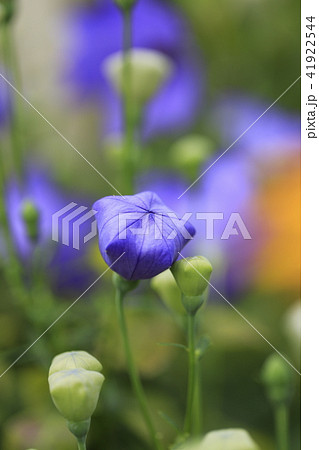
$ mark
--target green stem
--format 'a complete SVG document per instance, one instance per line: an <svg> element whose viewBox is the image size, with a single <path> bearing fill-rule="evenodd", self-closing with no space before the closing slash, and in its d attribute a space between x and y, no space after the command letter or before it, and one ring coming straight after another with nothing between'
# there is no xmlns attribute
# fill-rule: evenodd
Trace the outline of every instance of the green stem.
<svg viewBox="0 0 319 450"><path fill-rule="evenodd" d="M282 404L277 405L275 411L276 432L277 436L277 450L289 450L289 442L288 434L289 436L288 425L288 406L284 403L280 403Z"/></svg>
<svg viewBox="0 0 319 450"><path fill-rule="evenodd" d="M25 290L22 275L22 271L20 262L16 253L8 219L5 195L7 178L4 161L5 157L3 153L3 148L1 148L0 169L0 225L5 238L6 247L8 254L8 261L4 261L3 269L5 277L9 287L11 288L14 296L19 299L21 307L26 304L28 295Z"/></svg>
<svg viewBox="0 0 319 450"><path fill-rule="evenodd" d="M194 414L193 427L193 431L196 436L199 436L202 432L202 396L201 375L200 366L198 358L196 358L195 367L195 384L194 403L193 410Z"/></svg>
<svg viewBox="0 0 319 450"><path fill-rule="evenodd" d="M188 313L187 325L188 331L188 377L187 400L186 411L184 425L184 433L191 433L193 414L194 399L196 380L196 366L195 343L195 314Z"/></svg>
<svg viewBox="0 0 319 450"><path fill-rule="evenodd" d="M20 118L20 112L18 106L18 101L15 94L13 97L13 110L10 119L10 125L11 147L14 166L17 174L20 179L22 175L23 157L23 147ZM18 84L17 65L15 55L15 50L13 41L11 23L2 25L3 55L4 63L6 68L11 74L14 85Z"/></svg>
<svg viewBox="0 0 319 450"><path fill-rule="evenodd" d="M150 415L145 395L139 375L135 365L130 345L129 340L123 305L124 295L119 289L116 289L116 306L118 319L122 336L129 374L134 392L139 404L141 412L143 416L146 425L148 429L154 445L154 449L161 450L162 447L157 437L156 431L151 418Z"/></svg>
<svg viewBox="0 0 319 450"><path fill-rule="evenodd" d="M123 173L125 190L126 190L125 194L132 194L134 191L134 185L135 163L134 152L135 118L135 113L132 98L132 91L131 87L132 81L131 73L130 52L132 45L132 12L130 7L123 10L124 27L123 42L124 65L123 63L123 101L124 123L125 134L124 136L123 159Z"/></svg>
<svg viewBox="0 0 319 450"><path fill-rule="evenodd" d="M78 450L86 450L86 437L82 437L84 438L78 438L77 440L78 446Z"/></svg>

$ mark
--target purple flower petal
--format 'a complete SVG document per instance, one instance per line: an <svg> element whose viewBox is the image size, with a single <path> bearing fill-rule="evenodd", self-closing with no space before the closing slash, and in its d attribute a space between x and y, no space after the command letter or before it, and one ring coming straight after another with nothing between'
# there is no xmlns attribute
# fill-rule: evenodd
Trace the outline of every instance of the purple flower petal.
<svg viewBox="0 0 319 450"><path fill-rule="evenodd" d="M189 222L185 223L175 215L173 211L168 208L154 192L147 191L139 194L123 198L118 196L105 197L94 203L93 209L97 211L96 217L98 226L100 251L105 261L116 272L127 279L134 280L151 278L170 267L177 258L180 251L195 234L195 229Z"/></svg>

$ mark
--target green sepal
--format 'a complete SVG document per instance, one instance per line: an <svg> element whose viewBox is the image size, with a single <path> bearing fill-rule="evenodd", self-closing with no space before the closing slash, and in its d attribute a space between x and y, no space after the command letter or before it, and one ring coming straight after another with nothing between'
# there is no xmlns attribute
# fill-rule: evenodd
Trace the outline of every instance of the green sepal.
<svg viewBox="0 0 319 450"><path fill-rule="evenodd" d="M203 295L193 296L182 295L182 302L185 309L188 314L195 315L199 308L203 305L204 301L204 297Z"/></svg>
<svg viewBox="0 0 319 450"><path fill-rule="evenodd" d="M137 286L139 282L139 280L134 281L125 279L125 278L114 272L112 278L113 284L115 287L117 289L124 295L128 292L135 289Z"/></svg>
<svg viewBox="0 0 319 450"><path fill-rule="evenodd" d="M77 422L68 421L67 423L69 431L78 439L82 439L86 437L88 433L90 428L91 418L88 419L83 421Z"/></svg>

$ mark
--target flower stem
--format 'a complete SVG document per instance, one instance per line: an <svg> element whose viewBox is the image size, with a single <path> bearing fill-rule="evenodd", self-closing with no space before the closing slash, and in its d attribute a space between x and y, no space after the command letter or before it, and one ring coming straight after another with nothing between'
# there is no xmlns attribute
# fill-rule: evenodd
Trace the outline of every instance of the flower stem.
<svg viewBox="0 0 319 450"><path fill-rule="evenodd" d="M21 265L17 256L10 228L7 211L6 199L7 175L5 168L5 156L3 153L3 148L1 148L0 153L0 226L5 238L6 248L8 255L8 261L4 259L3 264L3 269L6 280L13 294L20 302L20 306L26 305L28 295L25 290L22 275Z"/></svg>
<svg viewBox="0 0 319 450"><path fill-rule="evenodd" d="M288 428L288 408L285 403L281 403L276 406L275 413L276 432L277 436L277 450L289 450L288 437L289 433Z"/></svg>
<svg viewBox="0 0 319 450"><path fill-rule="evenodd" d="M193 408L194 416L193 431L196 436L200 435L202 432L202 396L201 375L200 366L198 358L196 358L195 365L195 384L194 403Z"/></svg>
<svg viewBox="0 0 319 450"><path fill-rule="evenodd" d="M22 155L23 146L20 119L20 112L18 106L18 101L16 100L16 96L13 96L13 110L11 114L10 122L11 147L15 171L20 178L22 174L23 154ZM9 71L14 84L18 84L17 67L15 55L15 50L13 41L11 23L2 24L3 58L6 69Z"/></svg>
<svg viewBox="0 0 319 450"><path fill-rule="evenodd" d="M78 438L77 440L78 446L78 450L86 450L86 437L84 438Z"/></svg>
<svg viewBox="0 0 319 450"><path fill-rule="evenodd" d="M184 433L191 433L193 414L194 401L196 381L196 366L195 343L195 314L188 313L187 321L188 337L188 377L187 400L186 411L184 425Z"/></svg>
<svg viewBox="0 0 319 450"><path fill-rule="evenodd" d="M131 348L129 342L129 340L124 312L123 303L124 297L124 293L117 289L116 290L116 306L118 319L122 336L129 374L134 392L139 404L141 412L143 416L146 425L148 429L153 442L154 448L158 450L163 449L158 439L154 425L151 418L142 384L137 370L134 361Z"/></svg>
<svg viewBox="0 0 319 450"><path fill-rule="evenodd" d="M134 147L135 123L135 117L134 106L132 100L132 80L131 73L130 52L132 45L132 8L125 8L123 11L124 26L123 43L124 64L123 65L123 101L124 123L125 135L124 135L123 158L123 173L125 190L126 190L125 194L132 194L134 190L134 180L135 168Z"/></svg>

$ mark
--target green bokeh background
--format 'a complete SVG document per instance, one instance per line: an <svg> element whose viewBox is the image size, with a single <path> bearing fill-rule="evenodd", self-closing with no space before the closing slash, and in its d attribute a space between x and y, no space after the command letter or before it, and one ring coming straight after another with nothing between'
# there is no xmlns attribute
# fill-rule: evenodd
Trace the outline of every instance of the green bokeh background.
<svg viewBox="0 0 319 450"><path fill-rule="evenodd" d="M148 449L147 435L129 384L113 303L114 293L109 273L92 289L36 344L0 380L0 447L4 450L24 450L31 447L40 450L73 450L76 444L53 405L48 392L47 374L50 361L57 353L73 349L82 349L90 352L102 362L106 380L92 425L88 443L88 449L139 450ZM296 0L181 0L175 1L188 19L205 60L208 92L206 105L193 130L211 134L204 119L212 101L219 92L233 89L257 96L270 104L300 75L300 2ZM204 431L232 427L247 428L263 450L275 450L274 431L272 412L260 382L260 368L272 349L251 327L214 293L200 316L201 332L211 337L212 345L202 362ZM24 84L29 97L57 128L97 166L105 166L106 144L101 151L98 114L92 106L78 109L64 97L65 89L60 83L59 72L64 60L60 50L65 38L60 28L63 13L69 5L78 1L22 0L14 31ZM162 342L185 342L185 333L146 282L127 301L127 314L131 339L156 424L167 443L174 441L174 431L158 412L163 411L181 426L185 403L187 364L186 354L180 349L157 345ZM22 308L8 290L0 274L0 372L4 371L77 296L72 291L52 298L47 295L45 286L34 288L33 303ZM103 181L91 174L87 183L88 168L44 122L21 102L21 107L27 124L26 135L32 157L48 161L62 186L98 197L109 194ZM251 290L236 300L236 306L272 344L286 355L300 369L299 349L284 334L284 318L288 308L299 299L299 290L270 290ZM173 138L163 137L149 144L143 168L170 165L164 156ZM299 377L296 373L296 387L291 409L291 450L300 450L300 412ZM300 109L300 89L297 85L279 104L294 113ZM104 267L96 250L91 257L98 275ZM116 164L107 164L106 176L116 180ZM57 29L55 38L52 27Z"/></svg>

